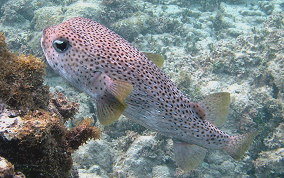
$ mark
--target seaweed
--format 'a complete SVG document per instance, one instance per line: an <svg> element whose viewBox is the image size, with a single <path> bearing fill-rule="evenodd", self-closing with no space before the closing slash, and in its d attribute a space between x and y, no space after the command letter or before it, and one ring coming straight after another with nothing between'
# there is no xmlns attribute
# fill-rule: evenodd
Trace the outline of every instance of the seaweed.
<svg viewBox="0 0 284 178"><path fill-rule="evenodd" d="M5 42L5 38L3 33L0 33L0 97L6 104L15 109L21 110L25 113L31 110L47 108L49 99L49 87L43 84L44 80L43 78L45 74L45 64L39 59L31 55L17 55L9 51Z"/></svg>

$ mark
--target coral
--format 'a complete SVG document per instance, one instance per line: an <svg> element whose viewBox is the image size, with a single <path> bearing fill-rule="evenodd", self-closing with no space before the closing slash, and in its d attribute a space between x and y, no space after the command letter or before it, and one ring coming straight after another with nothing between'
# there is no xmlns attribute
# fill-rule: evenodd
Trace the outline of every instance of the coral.
<svg viewBox="0 0 284 178"><path fill-rule="evenodd" d="M74 150L78 149L79 146L86 142L89 138L98 139L100 136L100 131L98 128L90 126L93 122L93 120L89 118L85 119L77 126L78 127L73 128L67 132L66 137L66 138L68 142L68 146Z"/></svg>
<svg viewBox="0 0 284 178"><path fill-rule="evenodd" d="M168 167L164 165L159 165L154 167L153 168L153 172L152 170L153 177L158 178L168 178L172 177L170 171Z"/></svg>
<svg viewBox="0 0 284 178"><path fill-rule="evenodd" d="M122 35L127 39L130 41L133 41L135 37L136 37L144 31L146 31L148 27L149 29L149 24L145 23L148 22L150 20L150 16L149 16L146 14L138 13L128 18L123 19L112 24L111 26L117 33ZM130 27L132 28L129 28Z"/></svg>
<svg viewBox="0 0 284 178"><path fill-rule="evenodd" d="M49 176L61 176L66 177L69 175L72 164L71 154L68 150L67 143L64 138L65 128L63 124L57 116L56 118L53 114L43 111L35 111L23 117L10 118L2 117L1 119L2 123L6 123L11 120L8 125L0 130L1 135L0 138L0 154L12 162L15 166L16 170L21 170L26 176L35 177L40 175Z"/></svg>
<svg viewBox="0 0 284 178"><path fill-rule="evenodd" d="M29 177L36 177L40 176L51 177L67 177L71 175L72 162L71 153L88 139L91 138L98 138L100 133L98 129L90 126L89 121L87 121L70 131L65 127L61 119L54 114L43 110L36 110L22 117L9 117L6 115L1 115L0 120L1 125L0 130L0 155L3 156L9 160L15 165L15 169L19 170Z"/></svg>
<svg viewBox="0 0 284 178"><path fill-rule="evenodd" d="M0 94L0 98L11 107L13 108L22 110L23 112L40 108L46 108L48 104L49 96L48 87L43 84L43 77L45 73L45 64L39 59L33 56L29 55L22 55L18 56L10 52L7 48L5 42L5 37L1 32L0 37Z"/></svg>
<svg viewBox="0 0 284 178"><path fill-rule="evenodd" d="M6 178L10 177L13 178L25 178L25 175L20 172L15 172L14 167L14 165L13 165L4 158L2 157L0 157L0 177Z"/></svg>
<svg viewBox="0 0 284 178"><path fill-rule="evenodd" d="M147 136L139 136L130 146L126 152L122 156L117 159L117 163L114 169L114 177L140 177L140 175L147 177L152 177L157 174L156 169L157 169L156 165L163 165L163 172L160 172L160 175L164 175L162 174L173 176L173 170L168 167L172 161L169 154L171 153L168 146L169 144L166 139L158 136L149 135ZM152 168L155 167L155 169Z"/></svg>
<svg viewBox="0 0 284 178"><path fill-rule="evenodd" d="M101 20L107 25L117 22L118 20L126 18L131 17L131 15L138 11L138 5L129 0L103 0L102 3L102 4L104 7L104 11L100 19Z"/></svg>
<svg viewBox="0 0 284 178"><path fill-rule="evenodd" d="M67 100L63 93L58 92L52 95L49 108L50 109L59 114L61 115L64 120L66 120L73 117L76 113L78 111L79 105L79 104L75 102L71 102Z"/></svg>
<svg viewBox="0 0 284 178"><path fill-rule="evenodd" d="M12 164L2 157L0 157L0 177L10 176L14 174L14 166Z"/></svg>
<svg viewBox="0 0 284 178"><path fill-rule="evenodd" d="M282 177L284 173L284 166L283 168L284 160L284 148L280 148L274 150L261 152L258 159L255 160L254 163L256 170L256 175L258 175L258 177Z"/></svg>
<svg viewBox="0 0 284 178"><path fill-rule="evenodd" d="M0 116L0 155L3 156L14 164L16 170L21 170L27 177L69 177L72 173L72 160L71 153L90 138L99 138L100 134L99 129L91 126L90 120L83 121L79 126L74 128L69 131L64 124L64 121L74 116L78 108L78 104L73 102L68 102L62 93L55 94L50 101L48 87L43 84L45 71L44 72L45 64L40 60L33 56L22 55L18 56L10 52L7 48L4 35L0 33L0 97L1 101ZM48 105L51 112L44 110L48 108Z"/></svg>
<svg viewBox="0 0 284 178"><path fill-rule="evenodd" d="M93 19L101 22L102 14L104 12L104 8L102 7L100 3L94 3L88 2L78 1L66 7L66 10L64 14L64 19L66 20L73 17L77 17L79 16Z"/></svg>
<svg viewBox="0 0 284 178"><path fill-rule="evenodd" d="M274 132L270 134L266 139L265 137L264 144L268 147L274 149L284 147L284 122L282 122L274 131Z"/></svg>
<svg viewBox="0 0 284 178"><path fill-rule="evenodd" d="M80 168L90 169L93 165L97 165L101 167L101 169L109 173L111 173L113 168L112 169L112 164L113 166L115 160L118 156L112 147L111 144L104 140L92 140L86 144L82 146L75 152L74 151L73 158L74 162L76 162ZM92 154L95 153L97 154Z"/></svg>
<svg viewBox="0 0 284 178"><path fill-rule="evenodd" d="M63 13L63 8L59 6L60 7L56 6L52 7L43 7L39 9L35 10L33 19L34 29L38 31L40 31L49 26L54 25L60 23L63 19L64 18ZM48 13L48 17L47 15Z"/></svg>

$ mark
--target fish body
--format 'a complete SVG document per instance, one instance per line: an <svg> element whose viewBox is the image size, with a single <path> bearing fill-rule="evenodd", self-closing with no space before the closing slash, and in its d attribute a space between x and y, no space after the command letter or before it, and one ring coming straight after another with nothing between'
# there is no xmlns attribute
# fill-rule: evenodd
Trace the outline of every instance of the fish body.
<svg viewBox="0 0 284 178"><path fill-rule="evenodd" d="M50 27L44 30L41 42L42 47L48 63L56 71L76 87L90 95L94 100L98 108L98 116L100 121L104 124L110 124L122 114L129 118L146 127L171 137L176 140L177 149L176 154L178 160L183 159L178 157L184 149L185 144L187 150L193 146L203 150L202 155L206 153L205 149L217 149L224 150L230 154L233 158L239 158L247 148L255 134L248 134L236 136L230 136L219 129L213 124L217 119L226 117L230 98L228 93L219 93L211 95L206 99L197 104L193 102L183 94L163 71L145 55L120 36L99 23L85 18L77 17L66 21L58 25ZM186 163L182 160L180 164L185 164L189 167L196 163ZM189 151L189 154L196 154Z"/></svg>

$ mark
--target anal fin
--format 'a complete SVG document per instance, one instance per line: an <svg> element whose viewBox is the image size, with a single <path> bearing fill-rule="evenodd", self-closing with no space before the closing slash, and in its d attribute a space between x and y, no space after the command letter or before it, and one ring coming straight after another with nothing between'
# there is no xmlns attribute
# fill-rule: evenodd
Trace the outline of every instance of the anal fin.
<svg viewBox="0 0 284 178"><path fill-rule="evenodd" d="M174 153L176 162L179 167L184 171L190 171L197 168L203 161L205 157L207 151L208 150L204 148L196 145L183 142L175 141L174 142Z"/></svg>

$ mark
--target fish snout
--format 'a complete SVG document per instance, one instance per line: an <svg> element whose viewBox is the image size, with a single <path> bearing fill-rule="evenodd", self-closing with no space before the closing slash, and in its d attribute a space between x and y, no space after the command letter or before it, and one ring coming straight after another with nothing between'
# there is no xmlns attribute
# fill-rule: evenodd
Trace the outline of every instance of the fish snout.
<svg viewBox="0 0 284 178"><path fill-rule="evenodd" d="M41 39L41 46L44 50L47 46L46 42L47 44L47 37L48 39L50 34L49 29L51 28L48 27L44 29L43 28Z"/></svg>
<svg viewBox="0 0 284 178"><path fill-rule="evenodd" d="M44 41L44 33L41 38L41 46L43 50L46 48Z"/></svg>

